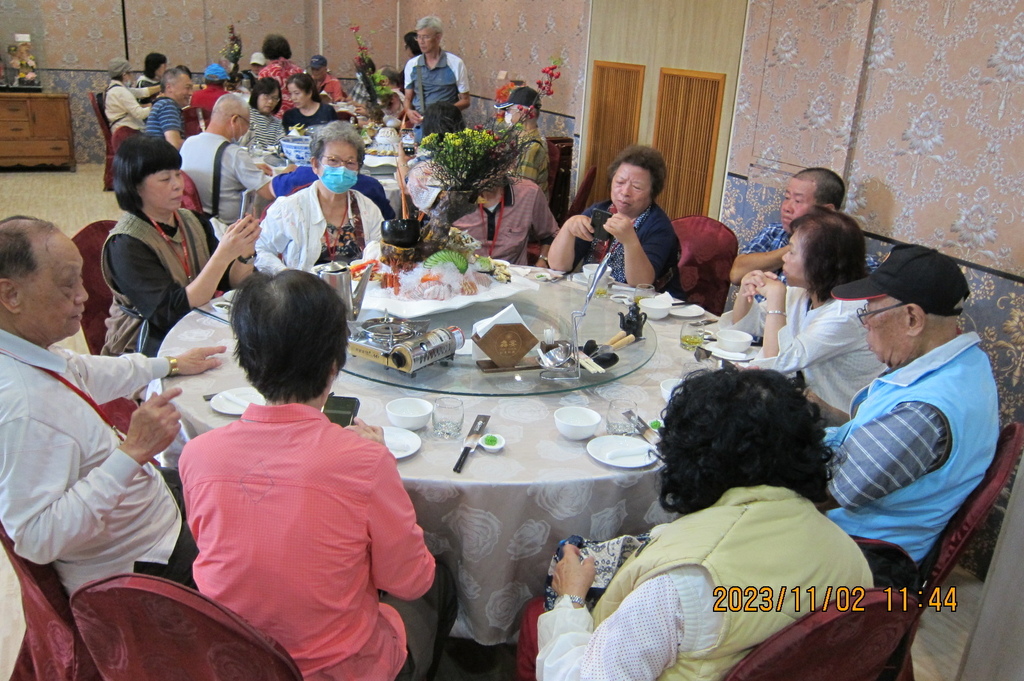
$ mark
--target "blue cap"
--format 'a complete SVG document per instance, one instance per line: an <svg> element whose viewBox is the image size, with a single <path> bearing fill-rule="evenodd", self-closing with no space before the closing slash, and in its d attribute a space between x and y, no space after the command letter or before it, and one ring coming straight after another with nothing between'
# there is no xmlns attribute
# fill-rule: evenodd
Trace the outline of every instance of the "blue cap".
<svg viewBox="0 0 1024 681"><path fill-rule="evenodd" d="M310 60L310 68L322 68L326 67L328 63L326 58L322 55L313 55Z"/></svg>
<svg viewBox="0 0 1024 681"><path fill-rule="evenodd" d="M204 79L211 81L225 81L229 79L229 76L226 70L218 64L211 64L204 70Z"/></svg>

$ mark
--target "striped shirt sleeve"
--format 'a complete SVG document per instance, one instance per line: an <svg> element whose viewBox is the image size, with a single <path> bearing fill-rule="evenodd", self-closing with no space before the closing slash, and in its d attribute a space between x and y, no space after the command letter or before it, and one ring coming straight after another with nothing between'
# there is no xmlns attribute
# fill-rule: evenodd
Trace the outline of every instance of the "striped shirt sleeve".
<svg viewBox="0 0 1024 681"><path fill-rule="evenodd" d="M853 430L837 450L832 479L829 485L830 494L840 506L847 509L855 509L904 487L941 466L946 460L950 446L948 422L940 410L932 405L921 402L906 402L898 405L895 409Z"/></svg>

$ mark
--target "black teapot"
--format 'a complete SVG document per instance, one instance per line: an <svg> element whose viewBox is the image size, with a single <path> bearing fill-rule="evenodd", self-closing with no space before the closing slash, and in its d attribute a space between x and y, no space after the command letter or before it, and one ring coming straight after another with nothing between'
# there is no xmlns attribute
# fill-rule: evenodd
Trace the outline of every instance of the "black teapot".
<svg viewBox="0 0 1024 681"><path fill-rule="evenodd" d="M640 306L636 303L631 304L627 313L618 312L620 320L619 325L621 330L627 334L631 334L638 339L642 337L643 333L643 328L647 320L647 314L640 311Z"/></svg>

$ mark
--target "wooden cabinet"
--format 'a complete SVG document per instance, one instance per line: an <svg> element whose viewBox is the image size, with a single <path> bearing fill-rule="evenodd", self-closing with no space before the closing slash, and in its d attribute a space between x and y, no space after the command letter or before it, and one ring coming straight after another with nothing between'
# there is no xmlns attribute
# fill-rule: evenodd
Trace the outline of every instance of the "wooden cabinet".
<svg viewBox="0 0 1024 681"><path fill-rule="evenodd" d="M1 93L0 98L0 167L55 165L75 169L74 147L68 94Z"/></svg>

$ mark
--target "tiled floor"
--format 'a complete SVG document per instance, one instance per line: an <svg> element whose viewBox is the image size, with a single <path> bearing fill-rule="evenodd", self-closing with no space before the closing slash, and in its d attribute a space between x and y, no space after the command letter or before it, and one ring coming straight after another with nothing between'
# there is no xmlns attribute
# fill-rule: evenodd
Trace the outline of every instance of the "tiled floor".
<svg viewBox="0 0 1024 681"><path fill-rule="evenodd" d="M102 219L116 219L121 212L112 192L102 192L102 166L83 165L75 172L0 172L0 218L20 214L36 216L53 222L70 235L90 222ZM957 588L958 606L956 612L925 612L913 650L916 681L955 681L962 652L977 615L983 583L964 571L956 570L948 583ZM468 641L457 640L450 643L437 677L443 681L502 681L513 678L514 662L514 647L509 645L489 647L480 646ZM0 562L0 679L7 678L20 644L23 630L17 581L5 557ZM64 343L76 351L85 351L80 334Z"/></svg>

